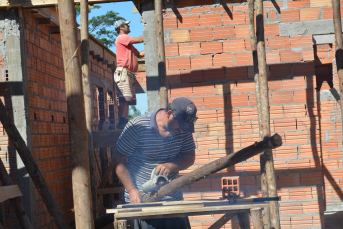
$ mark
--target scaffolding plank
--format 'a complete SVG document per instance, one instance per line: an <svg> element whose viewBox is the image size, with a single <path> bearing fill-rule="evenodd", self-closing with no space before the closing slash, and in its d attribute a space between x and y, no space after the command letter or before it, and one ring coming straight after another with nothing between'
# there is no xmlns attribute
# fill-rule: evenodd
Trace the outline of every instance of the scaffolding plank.
<svg viewBox="0 0 343 229"><path fill-rule="evenodd" d="M0 0L0 8L15 7L33 8L36 7L44 7L53 6L57 5L57 0L16 0L12 1L4 0ZM91 4L109 3L112 2L121 2L124 0L89 0L88 3ZM74 2L77 4L81 3L80 2L80 0L75 0Z"/></svg>
<svg viewBox="0 0 343 229"><path fill-rule="evenodd" d="M0 203L6 201L6 200L21 196L22 196L22 194L18 186L16 185L11 185L7 186L1 186L0 189L0 194L1 192L0 199Z"/></svg>

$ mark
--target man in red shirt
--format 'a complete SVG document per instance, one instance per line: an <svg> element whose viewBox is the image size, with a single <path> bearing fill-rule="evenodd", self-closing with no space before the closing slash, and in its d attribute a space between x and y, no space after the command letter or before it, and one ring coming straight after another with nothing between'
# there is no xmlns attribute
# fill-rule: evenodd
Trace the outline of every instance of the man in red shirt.
<svg viewBox="0 0 343 229"><path fill-rule="evenodd" d="M115 22L115 31L119 34L116 40L116 49L117 67L114 76L115 81L117 85L118 90L119 106L119 115L120 119L117 128L122 130L128 122L128 117L129 105L136 105L136 98L134 85L135 81L135 73L138 69L138 58L144 58L144 51L140 52L133 46L133 44L140 43L144 43L143 35L139 37L132 37L127 34L131 33L129 24L131 21L119 20Z"/></svg>

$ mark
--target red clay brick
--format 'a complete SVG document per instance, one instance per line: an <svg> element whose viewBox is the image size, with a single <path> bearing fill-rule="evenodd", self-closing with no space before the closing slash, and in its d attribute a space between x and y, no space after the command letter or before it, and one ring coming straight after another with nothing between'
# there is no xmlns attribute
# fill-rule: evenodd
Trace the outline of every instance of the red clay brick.
<svg viewBox="0 0 343 229"><path fill-rule="evenodd" d="M291 48L309 47L313 47L312 35L301 35L297 36L291 36Z"/></svg>
<svg viewBox="0 0 343 229"><path fill-rule="evenodd" d="M190 28L199 27L199 23L200 19L199 15L194 15L192 16L182 16L182 21L179 21L178 24L178 28Z"/></svg>
<svg viewBox="0 0 343 229"><path fill-rule="evenodd" d="M223 51L223 43L221 42L213 41L211 42L202 42L201 45L201 54L220 53L224 52Z"/></svg>
<svg viewBox="0 0 343 229"><path fill-rule="evenodd" d="M190 13L192 14L195 13L209 12L211 8L209 7L201 7L197 8L192 8Z"/></svg>
<svg viewBox="0 0 343 229"><path fill-rule="evenodd" d="M217 67L234 66L235 64L235 59L234 54L215 54L213 58L213 67Z"/></svg>
<svg viewBox="0 0 343 229"><path fill-rule="evenodd" d="M177 58L168 59L168 70L187 69L189 69L191 65L191 62L189 57L179 57Z"/></svg>
<svg viewBox="0 0 343 229"><path fill-rule="evenodd" d="M196 96L209 95L213 95L214 93L214 84L211 84L201 83L199 84L193 84L193 95Z"/></svg>
<svg viewBox="0 0 343 229"><path fill-rule="evenodd" d="M247 79L248 70L247 67L233 67L229 68L226 68L226 79L232 80L243 79Z"/></svg>
<svg viewBox="0 0 343 229"><path fill-rule="evenodd" d="M204 108L206 109L223 108L225 107L225 102L224 97L220 96L207 96L209 97L204 97Z"/></svg>
<svg viewBox="0 0 343 229"><path fill-rule="evenodd" d="M294 103L294 96L292 91L288 92L289 91L285 92L273 92L272 95L272 105L286 104L293 103Z"/></svg>
<svg viewBox="0 0 343 229"><path fill-rule="evenodd" d="M290 48L290 44L289 37L269 37L268 40L268 47L271 49L285 49Z"/></svg>
<svg viewBox="0 0 343 229"><path fill-rule="evenodd" d="M174 43L186 42L190 41L190 34L189 30L173 30L170 32L169 39L171 43Z"/></svg>
<svg viewBox="0 0 343 229"><path fill-rule="evenodd" d="M167 71L167 80L168 84L170 84L181 83L180 71Z"/></svg>
<svg viewBox="0 0 343 229"><path fill-rule="evenodd" d="M247 25L237 25L239 26L235 26L235 37L238 38L245 38L249 37L249 26Z"/></svg>
<svg viewBox="0 0 343 229"><path fill-rule="evenodd" d="M192 43L182 43L178 44L179 48L179 53L181 56L186 55L193 55L200 54L200 43L198 42L194 42Z"/></svg>
<svg viewBox="0 0 343 229"><path fill-rule="evenodd" d="M224 27L219 27L213 28L213 36L214 40L224 39L228 39L233 38L235 37L234 26L228 26Z"/></svg>
<svg viewBox="0 0 343 229"><path fill-rule="evenodd" d="M179 97L188 96L192 96L192 85L188 84L184 84L182 85L177 85L171 86L171 97Z"/></svg>
<svg viewBox="0 0 343 229"><path fill-rule="evenodd" d="M209 69L203 70L203 74L204 78L205 81L210 80L224 80L225 78L225 70L224 68L220 68L218 69Z"/></svg>
<svg viewBox="0 0 343 229"><path fill-rule="evenodd" d="M332 1L326 0L311 0L310 3L310 7L319 7L328 6L332 6Z"/></svg>
<svg viewBox="0 0 343 229"><path fill-rule="evenodd" d="M229 14L224 14L223 17L223 25L233 25L246 24L245 13L246 12L233 12L232 14L228 15Z"/></svg>
<svg viewBox="0 0 343 229"><path fill-rule="evenodd" d="M312 49L303 49L303 61L313 61L314 59L314 54Z"/></svg>
<svg viewBox="0 0 343 229"><path fill-rule="evenodd" d="M245 51L245 46L244 39L231 39L233 40L224 41L223 44L223 51L226 52L240 52Z"/></svg>
<svg viewBox="0 0 343 229"><path fill-rule="evenodd" d="M226 96L227 102L227 108L240 107L249 106L248 95L249 94L242 94L240 95L232 95Z"/></svg>
<svg viewBox="0 0 343 229"><path fill-rule="evenodd" d="M211 28L207 28L205 29L191 29L191 41L201 41L212 40L212 30Z"/></svg>
<svg viewBox="0 0 343 229"><path fill-rule="evenodd" d="M319 8L314 8L312 9L300 9L300 21L311 21L318 20L320 19L320 15L321 9Z"/></svg>
<svg viewBox="0 0 343 229"><path fill-rule="evenodd" d="M174 15L188 14L188 9L179 9L181 8L178 9L174 11L168 11L165 13L169 16L172 15L176 16Z"/></svg>
<svg viewBox="0 0 343 229"><path fill-rule="evenodd" d="M295 173L291 174L283 175L278 175L279 186L281 187L294 186L299 186L300 184L300 175Z"/></svg>
<svg viewBox="0 0 343 229"><path fill-rule="evenodd" d="M202 82L203 80L202 70L182 70L180 74L182 84L183 83L187 83Z"/></svg>
<svg viewBox="0 0 343 229"><path fill-rule="evenodd" d="M266 60L267 64L278 63L280 63L280 52L275 50L273 51L267 51L266 54Z"/></svg>
<svg viewBox="0 0 343 229"><path fill-rule="evenodd" d="M295 214L297 215L302 214L302 204L300 203L280 203L280 211L281 215L288 215Z"/></svg>
<svg viewBox="0 0 343 229"><path fill-rule="evenodd" d="M321 185L323 180L323 176L322 172L310 172L312 173L302 174L301 175L301 185Z"/></svg>
<svg viewBox="0 0 343 229"><path fill-rule="evenodd" d="M196 56L191 59L191 68L203 68L212 67L212 55L198 55L200 56Z"/></svg>
<svg viewBox="0 0 343 229"><path fill-rule="evenodd" d="M309 0L300 0L298 1L288 1L288 9L301 8L305 8L309 7Z"/></svg>
<svg viewBox="0 0 343 229"><path fill-rule="evenodd" d="M244 65L252 65L253 63L252 53L250 52L246 52L244 53L237 53L235 54L236 58L236 64L237 66Z"/></svg>
<svg viewBox="0 0 343 229"><path fill-rule="evenodd" d="M221 14L202 14L204 15L200 15L200 26L202 27L217 26L221 26L222 24L222 19Z"/></svg>
<svg viewBox="0 0 343 229"><path fill-rule="evenodd" d="M282 11L281 16L281 22L295 22L300 20L300 11L298 10L284 10L286 11Z"/></svg>
<svg viewBox="0 0 343 229"><path fill-rule="evenodd" d="M295 77L290 79L284 78L286 79L282 79L283 89L284 90L290 90L305 89L305 81L304 77L300 76L299 77Z"/></svg>
<svg viewBox="0 0 343 229"><path fill-rule="evenodd" d="M280 53L281 58L281 62L292 62L301 61L302 59L302 52L294 52L291 50L281 50Z"/></svg>
<svg viewBox="0 0 343 229"><path fill-rule="evenodd" d="M166 44L165 47L165 56L177 56L178 54L178 44Z"/></svg>
<svg viewBox="0 0 343 229"><path fill-rule="evenodd" d="M265 31L265 35L266 37L269 36L279 36L279 24L277 23L273 23L275 24L265 24L264 27Z"/></svg>
<svg viewBox="0 0 343 229"><path fill-rule="evenodd" d="M163 20L163 27L165 30L172 29L177 29L177 18L175 17L164 17Z"/></svg>
<svg viewBox="0 0 343 229"><path fill-rule="evenodd" d="M293 71L296 76L300 76L313 75L315 74L315 67L313 62L309 62L311 63L294 63L293 66Z"/></svg>

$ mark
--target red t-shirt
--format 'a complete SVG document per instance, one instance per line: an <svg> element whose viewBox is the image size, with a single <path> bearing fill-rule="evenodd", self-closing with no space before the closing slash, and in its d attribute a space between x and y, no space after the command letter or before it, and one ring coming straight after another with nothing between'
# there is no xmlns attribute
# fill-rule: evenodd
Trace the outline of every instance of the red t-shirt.
<svg viewBox="0 0 343 229"><path fill-rule="evenodd" d="M137 57L135 53L136 48L131 44L129 44L129 43L132 38L132 37L126 34L122 34L117 37L116 42L116 48L117 56L116 54L117 62L117 66L122 66L135 73L138 69L138 61Z"/></svg>

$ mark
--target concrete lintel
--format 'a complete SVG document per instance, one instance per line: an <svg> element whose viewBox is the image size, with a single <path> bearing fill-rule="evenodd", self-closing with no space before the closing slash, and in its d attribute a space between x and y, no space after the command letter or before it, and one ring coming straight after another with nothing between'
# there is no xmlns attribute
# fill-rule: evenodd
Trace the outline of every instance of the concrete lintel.
<svg viewBox="0 0 343 229"><path fill-rule="evenodd" d="M313 35L330 34L334 33L334 28L333 21L334 20L331 19L327 20L322 20L308 21L300 22L284 23L280 23L279 26L280 32L280 36L285 36L306 35Z"/></svg>
<svg viewBox="0 0 343 229"><path fill-rule="evenodd" d="M100 87L106 88L109 91L114 91L114 85L105 80L99 78L91 74L90 75L90 79L91 83L92 83Z"/></svg>

